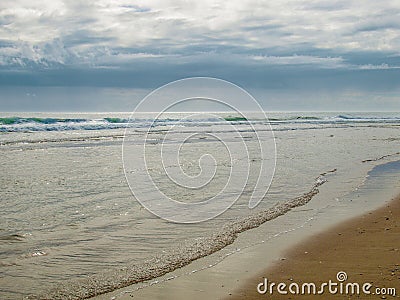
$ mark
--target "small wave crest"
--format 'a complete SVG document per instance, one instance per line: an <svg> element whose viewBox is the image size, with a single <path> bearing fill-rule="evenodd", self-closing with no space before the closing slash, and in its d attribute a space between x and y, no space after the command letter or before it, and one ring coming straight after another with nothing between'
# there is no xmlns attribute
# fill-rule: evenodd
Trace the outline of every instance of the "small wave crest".
<svg viewBox="0 0 400 300"><path fill-rule="evenodd" d="M0 241L15 242L23 241L26 238L22 235L18 234L0 234Z"/></svg>
<svg viewBox="0 0 400 300"><path fill-rule="evenodd" d="M9 117L5 118L0 118L0 132L9 132L32 131L54 131L77 130L111 129L124 127L128 123L128 119L116 118L91 119L77 118L45 118L31 117L27 118L21 117Z"/></svg>
<svg viewBox="0 0 400 300"><path fill-rule="evenodd" d="M200 119L191 120L189 119L184 122L178 119L172 118L155 120L150 118L138 119L133 119L112 117L108 117L97 119L73 118L43 118L31 117L27 118L21 117L8 117L6 118L0 118L0 132L18 132L41 131L57 131L80 130L95 130L116 129L129 127L138 128L147 128L150 126L154 127L159 126L174 125L178 124L182 126L189 125L189 126L198 125L203 125L213 123L219 123L221 120L217 118L213 119ZM233 119L230 121L241 121L238 119Z"/></svg>

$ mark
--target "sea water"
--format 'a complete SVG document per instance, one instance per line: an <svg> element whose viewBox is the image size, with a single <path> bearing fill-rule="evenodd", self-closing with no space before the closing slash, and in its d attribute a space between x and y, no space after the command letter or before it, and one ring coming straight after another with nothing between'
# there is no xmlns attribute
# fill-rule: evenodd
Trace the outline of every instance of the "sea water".
<svg viewBox="0 0 400 300"><path fill-rule="evenodd" d="M185 113L171 113L154 122L153 115L143 113L132 120L129 113L4 113L0 115L1 188L0 199L0 298L5 299L19 299L25 296L50 293L64 281L71 282L71 293L79 294L80 279L101 278L99 274L125 272L129 268L147 272L144 263L157 257L159 261L153 268L171 266L170 270L190 261L192 257L186 257L193 244L197 247L215 247L211 238L228 224L240 224L243 219L267 212L278 205L291 202L310 192L320 179L334 191L338 200L361 185L375 165L399 158L400 113L284 112L266 113L275 137L277 159L274 178L266 196L255 209L248 209L248 196L257 179L250 177L248 188L233 206L216 218L196 224L178 224L161 219L142 207L133 196L126 179L121 156L125 129L130 128L130 141L141 147L150 125L153 139L145 141L151 144L151 170L127 170L139 172L149 171L164 194L176 197L182 202L201 201L211 196L224 186L230 166L224 151L218 151L221 142L206 137L193 140L185 145L187 152L183 151L182 163L186 172L194 176L200 171L198 161L203 154L211 152L220 166L211 183L203 189L184 190L164 176L157 155L160 145L179 142L179 135L165 137L168 131L177 126L194 133L222 132L227 140L236 141L230 125L235 125L241 135L247 137L249 148L258 143L248 131L248 122L261 127L268 122L258 115L249 121L228 113L214 113L214 117L181 120ZM320 175L331 171L335 173L336 179L331 181L328 175ZM301 217L292 221L294 226L303 221ZM149 279L155 272L139 278ZM229 174L240 179L244 174ZM143 154L138 150L138 159ZM215 235L223 240L225 236Z"/></svg>

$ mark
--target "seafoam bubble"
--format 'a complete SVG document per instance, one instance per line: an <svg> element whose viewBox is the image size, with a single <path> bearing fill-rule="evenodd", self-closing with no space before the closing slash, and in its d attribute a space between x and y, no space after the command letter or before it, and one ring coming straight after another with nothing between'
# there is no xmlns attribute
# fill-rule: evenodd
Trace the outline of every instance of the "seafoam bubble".
<svg viewBox="0 0 400 300"><path fill-rule="evenodd" d="M35 251L30 254L32 257L43 256L48 255L48 253L46 251L42 250L33 250Z"/></svg>

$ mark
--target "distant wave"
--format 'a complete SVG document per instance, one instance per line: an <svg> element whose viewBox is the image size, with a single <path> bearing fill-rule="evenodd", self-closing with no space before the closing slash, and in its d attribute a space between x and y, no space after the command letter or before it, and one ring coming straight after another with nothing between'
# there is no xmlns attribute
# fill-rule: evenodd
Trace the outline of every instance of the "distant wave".
<svg viewBox="0 0 400 300"><path fill-rule="evenodd" d="M231 122L238 121L249 121L244 117L225 117L224 119L227 121L233 121Z"/></svg>
<svg viewBox="0 0 400 300"><path fill-rule="evenodd" d="M87 120L85 119L70 119L50 118L41 118L33 117L29 118L17 117L9 117L7 118L0 118L0 124L7 125L17 124L32 123L46 124L65 123L73 122L75 123L84 122Z"/></svg>
<svg viewBox="0 0 400 300"><path fill-rule="evenodd" d="M37 118L9 117L7 118L0 118L0 132L18 132L41 131L54 131L77 130L85 130L106 129L122 127L123 126L115 126L116 123L111 120L109 121L105 119L100 120L80 119L71 119L67 118L63 119L57 118ZM114 126L109 126L106 124L114 124Z"/></svg>
<svg viewBox="0 0 400 300"><path fill-rule="evenodd" d="M304 116L304 115L284 117L280 118L269 118L269 120L272 124L277 123L301 123L324 124L330 124L341 123L339 124L352 123L400 123L400 117L392 116L383 116L375 115L377 116L369 115L352 115L338 114L340 115L328 116Z"/></svg>
<svg viewBox="0 0 400 300"><path fill-rule="evenodd" d="M367 122L398 122L400 121L400 117L396 117L390 116L392 117L378 116L361 116L343 115L338 115L332 118L335 120L351 121L360 122L360 121Z"/></svg>
<svg viewBox="0 0 400 300"><path fill-rule="evenodd" d="M240 124L249 122L254 123L260 122L262 123L268 121L265 119L249 119L239 116L229 116L201 119L187 119L181 120L178 118L167 118L154 120L150 118L145 118L135 119L112 117L98 118L50 118L28 117L4 117L0 118L0 132L19 132L42 131L57 131L80 130L96 130L115 129L128 127L139 128L145 127L170 126L176 125L183 126L222 125L226 123L230 124L235 123ZM358 123L376 123L380 122L385 123L400 123L400 117L395 116L363 115L351 115L343 114L326 116L284 114L280 117L272 116L267 120L272 124L288 124L309 123L313 124Z"/></svg>
<svg viewBox="0 0 400 300"><path fill-rule="evenodd" d="M0 119L0 132L18 132L41 131L56 131L79 130L92 130L115 129L128 127L139 128L145 127L170 126L174 125L187 126L199 126L204 125L219 124L227 122L231 123L247 121L247 119L240 117L213 118L201 119L187 119L181 120L177 118L168 118L155 120L150 118L146 119L132 119L126 118L108 117L97 119L73 118L49 118L27 117L4 117Z"/></svg>
<svg viewBox="0 0 400 300"><path fill-rule="evenodd" d="M274 118L269 118L270 121L287 121L304 120L323 120L323 118L321 118L313 116L292 116L292 117Z"/></svg>

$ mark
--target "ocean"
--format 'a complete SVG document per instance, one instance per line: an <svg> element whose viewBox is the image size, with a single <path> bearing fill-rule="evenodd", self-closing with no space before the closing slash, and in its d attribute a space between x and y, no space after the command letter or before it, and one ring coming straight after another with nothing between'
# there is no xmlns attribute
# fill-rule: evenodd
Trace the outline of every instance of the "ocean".
<svg viewBox="0 0 400 300"><path fill-rule="evenodd" d="M350 216L383 204L378 198L375 203L357 203L347 198L364 184L374 167L400 159L400 112L265 112L268 120L256 113L250 119L227 112L198 113L167 113L155 121L153 113L141 113L131 117L130 113L0 113L1 184L0 199L0 299L36 298L40 294L53 299L62 298L80 299L134 283L150 280L216 251L223 252L241 232L252 229L279 215L284 217L288 209L308 203L324 187L324 197L317 206L341 206L339 212ZM159 192L181 203L196 204L218 195L227 208L198 217L195 212L158 210L161 200L157 196ZM316 214L317 207L288 219L288 227L295 228ZM258 205L250 210L249 203L255 190L262 191ZM268 155L259 157L260 143L268 143ZM181 171L188 175L188 181L183 184L175 176ZM400 184L397 180L387 191L388 195L399 190ZM260 172L263 158L268 162L269 172ZM129 164L124 159L123 150L129 149ZM134 198L144 198L146 209ZM164 220L151 212L166 213ZM146 165L141 164L145 149ZM276 234L277 228L272 228L271 235ZM241 167L251 165L247 170Z"/></svg>

